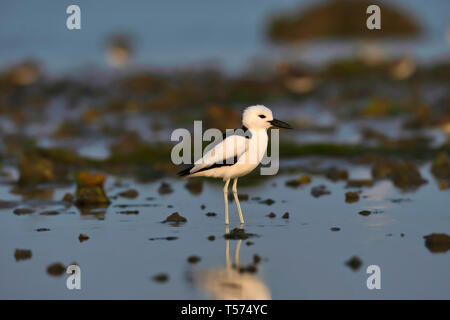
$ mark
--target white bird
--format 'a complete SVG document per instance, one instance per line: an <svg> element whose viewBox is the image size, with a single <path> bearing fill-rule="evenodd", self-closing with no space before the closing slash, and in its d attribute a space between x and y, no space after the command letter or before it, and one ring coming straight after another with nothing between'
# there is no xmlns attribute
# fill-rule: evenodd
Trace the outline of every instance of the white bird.
<svg viewBox="0 0 450 320"><path fill-rule="evenodd" d="M178 173L179 176L194 177L210 177L223 178L225 185L223 189L225 205L225 224L229 225L228 202L228 187L231 179L234 179L232 190L239 214L241 225L244 221L237 193L237 179L249 173L259 165L267 149L268 140L267 129L273 127L292 129L289 124L273 118L272 111L266 107L261 105L249 106L244 110L242 121L243 125L242 129L243 135L232 135L228 136L210 150L201 158L197 160L194 164Z"/></svg>

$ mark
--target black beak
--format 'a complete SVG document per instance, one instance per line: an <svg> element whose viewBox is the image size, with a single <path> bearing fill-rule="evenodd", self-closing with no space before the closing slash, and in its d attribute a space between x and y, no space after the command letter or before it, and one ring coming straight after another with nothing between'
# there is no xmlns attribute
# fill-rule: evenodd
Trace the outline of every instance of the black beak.
<svg viewBox="0 0 450 320"><path fill-rule="evenodd" d="M273 121L269 121L269 123L276 127L281 128L289 129L293 129L290 125L285 122L275 119L271 120Z"/></svg>

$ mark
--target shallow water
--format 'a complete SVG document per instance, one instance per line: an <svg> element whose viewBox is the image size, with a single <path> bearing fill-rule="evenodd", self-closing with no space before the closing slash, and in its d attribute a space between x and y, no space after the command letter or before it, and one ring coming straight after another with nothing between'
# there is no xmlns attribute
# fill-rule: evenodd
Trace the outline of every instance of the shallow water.
<svg viewBox="0 0 450 320"><path fill-rule="evenodd" d="M345 182L334 183L321 177L312 176L312 183L302 188L293 189L285 186L285 180L293 179L291 175L278 175L257 186L239 188L240 193L249 194L250 201L241 201L246 222L245 230L260 237L247 239L255 244L247 247L246 240L241 242L238 258L241 265L249 265L255 253L262 257L257 274L246 274L232 278L243 287L238 293L250 298L265 295L275 299L351 298L374 299L409 298L450 298L450 253L432 253L425 247L423 236L433 233L448 233L450 229L449 199L447 191L440 191L429 172L429 164L421 168L422 175L430 181L415 192L402 193L388 181L379 181L372 188L364 188L359 202L349 204L345 202ZM16 216L12 208L0 210L0 298L21 298L44 299L56 298L195 299L213 297L214 283L205 279L217 279L226 272L226 247L228 241L230 262L235 262L235 248L239 241L223 239L225 231L221 183L205 183L201 194L197 196L191 194L184 186L184 180L167 180L175 192L165 195L158 195L159 182L139 184L125 179L121 188L114 185L114 177L109 177L106 189L110 197L131 187L139 190L139 198L133 199L115 198L104 215L81 215L76 207L65 209L63 204L36 201L19 207L34 206L38 209L34 214ZM75 261L81 268L81 290L67 290L66 285L67 275L51 276L46 273L47 266L58 261L67 266ZM374 264L381 267L381 290L368 290L366 286L366 267ZM176 227L160 223L175 210L188 219L187 223ZM364 166L349 167L350 178L370 177L370 170ZM22 201L20 196L9 193L10 185L0 184L0 195L3 200ZM311 187L325 184L332 193L315 199L310 193ZM363 261L362 267L355 272L344 263L355 254ZM15 261L14 249L28 249L32 251L31 259ZM75 192L74 187L55 188L51 200L60 200L65 192ZM237 227L239 222L234 202L230 202L231 228ZM154 282L151 277L162 272L170 277L166 283ZM271 198L276 202L270 206L251 199L252 197ZM57 216L42 216L39 212L51 209L61 210ZM138 215L126 215L117 213L125 209L140 210ZM187 258L192 255L200 256L201 261L194 265L188 263ZM364 209L378 211L366 217L357 213ZM80 243L78 237L80 233L87 234L91 239ZM179 238L173 241L148 239L169 236ZM282 219L281 215L287 211L291 214L288 220ZM117 208L117 204L132 204L130 208ZM206 217L206 212L217 212L217 217ZM399 198L411 200L397 203L390 201ZM51 231L38 232L34 229L46 227ZM273 211L277 216L271 220L267 215ZM331 232L330 227L339 227L341 231ZM209 235L215 235L215 241L207 240ZM203 210L199 207L203 204L207 207Z"/></svg>

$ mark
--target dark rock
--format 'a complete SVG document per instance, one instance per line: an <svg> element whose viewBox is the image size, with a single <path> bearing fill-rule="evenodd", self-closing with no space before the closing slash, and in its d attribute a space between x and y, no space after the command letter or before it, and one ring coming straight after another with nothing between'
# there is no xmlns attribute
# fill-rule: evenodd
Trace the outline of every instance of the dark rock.
<svg viewBox="0 0 450 320"><path fill-rule="evenodd" d="M356 256L352 256L347 262L346 260L346 265L352 269L353 271L357 271L362 265L362 262L360 258Z"/></svg>
<svg viewBox="0 0 450 320"><path fill-rule="evenodd" d="M450 250L450 236L446 234L442 233L435 233L424 236L425 241L425 245L430 252L435 253L444 253Z"/></svg>
<svg viewBox="0 0 450 320"><path fill-rule="evenodd" d="M215 236L214 235L210 235L210 237L209 235L207 239L210 241L214 241L215 240Z"/></svg>
<svg viewBox="0 0 450 320"><path fill-rule="evenodd" d="M325 185L318 185L320 186L313 187L311 190L311 195L317 198L324 195L328 195L331 194L331 191L328 190Z"/></svg>
<svg viewBox="0 0 450 320"><path fill-rule="evenodd" d="M35 212L35 210L30 208L18 208L13 211L13 213L16 215L18 215L31 214Z"/></svg>
<svg viewBox="0 0 450 320"><path fill-rule="evenodd" d="M347 180L349 175L347 170L340 170L336 168L332 167L334 168L331 168L327 171L326 176L329 179L334 182L341 180Z"/></svg>
<svg viewBox="0 0 450 320"><path fill-rule="evenodd" d="M259 203L269 205L269 206L273 204L274 203L276 202L274 200L269 198L269 199L264 200L259 202Z"/></svg>
<svg viewBox="0 0 450 320"><path fill-rule="evenodd" d="M80 234L78 238L79 240L79 242L83 242L88 240L89 238L90 237L84 234Z"/></svg>
<svg viewBox="0 0 450 320"><path fill-rule="evenodd" d="M47 267L47 274L48 274L52 276L59 276L63 275L66 271L66 269L64 265L60 263L53 263Z"/></svg>
<svg viewBox="0 0 450 320"><path fill-rule="evenodd" d="M39 214L41 215L45 215L49 216L58 215L59 213L59 211L54 210L50 210L48 211L44 211Z"/></svg>
<svg viewBox="0 0 450 320"><path fill-rule="evenodd" d="M195 255L188 257L187 261L192 264L194 264L198 263L201 259L201 258Z"/></svg>
<svg viewBox="0 0 450 320"><path fill-rule="evenodd" d="M284 219L289 219L289 212L285 212L282 217Z"/></svg>
<svg viewBox="0 0 450 320"><path fill-rule="evenodd" d="M275 218L276 216L276 214L272 212L266 216L270 217L268 218Z"/></svg>
<svg viewBox="0 0 450 320"><path fill-rule="evenodd" d="M330 230L334 232L335 232L342 230L338 227L331 227Z"/></svg>
<svg viewBox="0 0 450 320"><path fill-rule="evenodd" d="M350 180L347 180L347 183L346 188L358 188L367 187L371 187L374 185L374 181L370 179L354 179Z"/></svg>
<svg viewBox="0 0 450 320"><path fill-rule="evenodd" d="M369 216L371 213L371 211L367 210L363 210L359 212L360 215L365 216Z"/></svg>
<svg viewBox="0 0 450 320"><path fill-rule="evenodd" d="M18 261L22 260L31 259L32 255L32 251L27 249L15 249L14 256L15 260Z"/></svg>
<svg viewBox="0 0 450 320"><path fill-rule="evenodd" d="M184 217L180 216L178 212L174 212L174 213L168 216L164 221L165 222L187 222L187 219Z"/></svg>
<svg viewBox="0 0 450 320"><path fill-rule="evenodd" d="M353 203L359 201L359 194L356 192L346 192L345 195L345 201L348 203Z"/></svg>
<svg viewBox="0 0 450 320"><path fill-rule="evenodd" d="M210 212L206 213L206 216L210 217L214 217L218 215L217 214L213 212Z"/></svg>
<svg viewBox="0 0 450 320"><path fill-rule="evenodd" d="M50 229L48 228L37 228L39 229L35 229L35 231L40 232L50 231Z"/></svg>
<svg viewBox="0 0 450 320"><path fill-rule="evenodd" d="M239 228L235 228L230 232L225 234L224 237L225 239L234 240L245 240L251 237L255 237L258 235L250 233L246 233L244 229Z"/></svg>
<svg viewBox="0 0 450 320"><path fill-rule="evenodd" d="M77 174L76 183L77 181L76 199L75 204L79 207L94 205L108 205L110 202L106 195L105 191L103 186L106 179L105 175L101 173L93 174L87 171L82 171Z"/></svg>
<svg viewBox="0 0 450 320"><path fill-rule="evenodd" d="M165 182L162 182L158 190L158 193L161 195L169 194L173 192L173 190L169 184Z"/></svg>
<svg viewBox="0 0 450 320"><path fill-rule="evenodd" d="M155 275L153 278L154 281L160 283L164 283L168 281L169 280L169 276L168 275L164 273L160 273L160 274Z"/></svg>
<svg viewBox="0 0 450 320"><path fill-rule="evenodd" d="M130 189L119 193L118 195L121 197L125 198L134 199L138 197L139 195L138 191L134 189Z"/></svg>
<svg viewBox="0 0 450 320"><path fill-rule="evenodd" d="M121 214L129 215L132 214L136 215L140 213L139 212L138 210L127 210L123 211L120 211L120 215Z"/></svg>

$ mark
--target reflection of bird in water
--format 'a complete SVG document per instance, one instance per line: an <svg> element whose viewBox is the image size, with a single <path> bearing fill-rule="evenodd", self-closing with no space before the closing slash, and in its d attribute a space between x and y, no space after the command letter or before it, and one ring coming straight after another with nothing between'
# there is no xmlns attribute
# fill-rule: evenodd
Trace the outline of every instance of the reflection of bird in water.
<svg viewBox="0 0 450 320"><path fill-rule="evenodd" d="M273 126L281 128L292 129L288 124L273 118L272 112L269 108L259 105L247 107L243 113L243 135L236 134L227 136L226 138L215 146L188 168L179 172L177 175L191 177L201 177L199 176L222 178L225 182L224 191L225 211L225 224L229 225L228 208L228 187L231 179L234 178L232 190L239 214L241 224L245 223L243 217L237 193L237 181L239 177L246 175L258 166L262 159L266 151L268 143L267 129Z"/></svg>
<svg viewBox="0 0 450 320"><path fill-rule="evenodd" d="M269 290L263 281L255 275L247 273L241 273L239 270L239 253L242 240L238 240L235 252L235 266L231 266L229 247L229 239L226 239L226 267L199 272L194 276L194 280L197 285L211 295L213 299L224 300L267 300L272 298ZM228 227L226 227L226 233L228 233Z"/></svg>

